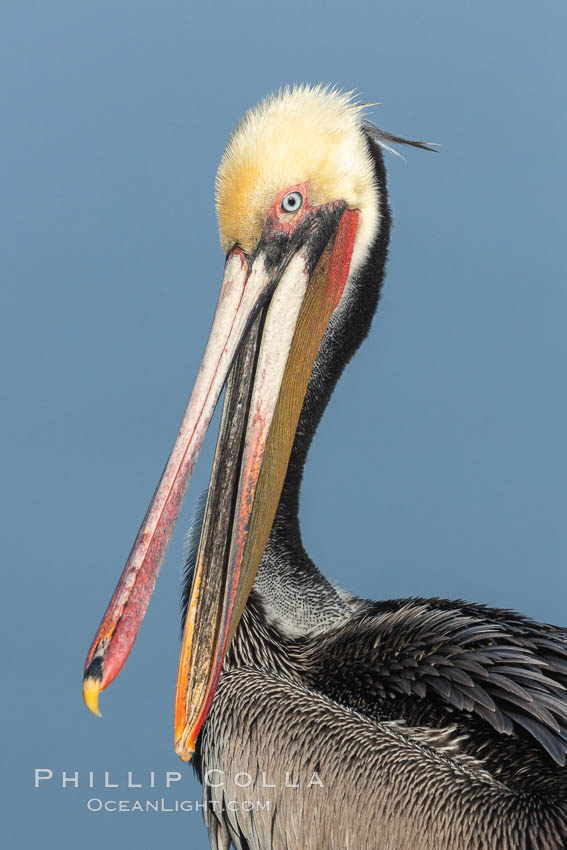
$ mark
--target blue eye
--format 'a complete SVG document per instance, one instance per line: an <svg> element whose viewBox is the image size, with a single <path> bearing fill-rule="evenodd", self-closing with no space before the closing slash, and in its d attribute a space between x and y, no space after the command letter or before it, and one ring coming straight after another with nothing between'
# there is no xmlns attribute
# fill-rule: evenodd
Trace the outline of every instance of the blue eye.
<svg viewBox="0 0 567 850"><path fill-rule="evenodd" d="M282 199L281 206L284 211L288 213L295 213L300 209L303 203L303 198L300 192L296 191L293 191L289 193Z"/></svg>

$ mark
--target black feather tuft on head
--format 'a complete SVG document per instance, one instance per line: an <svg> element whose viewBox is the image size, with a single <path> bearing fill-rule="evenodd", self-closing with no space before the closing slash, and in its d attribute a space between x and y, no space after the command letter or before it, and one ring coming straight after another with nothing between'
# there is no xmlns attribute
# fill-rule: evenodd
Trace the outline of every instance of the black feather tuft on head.
<svg viewBox="0 0 567 850"><path fill-rule="evenodd" d="M436 152L436 143L427 143L408 139L393 135L380 129L368 121L363 121L363 127L367 134L373 142L383 148L388 148L390 144L401 144L411 146L432 152Z"/></svg>

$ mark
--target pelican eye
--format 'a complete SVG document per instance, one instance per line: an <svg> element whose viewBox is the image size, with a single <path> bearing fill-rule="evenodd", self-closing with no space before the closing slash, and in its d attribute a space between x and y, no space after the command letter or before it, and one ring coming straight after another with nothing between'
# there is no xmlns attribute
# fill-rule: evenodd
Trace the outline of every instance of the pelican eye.
<svg viewBox="0 0 567 850"><path fill-rule="evenodd" d="M285 195L281 203L282 210L288 213L295 213L300 209L303 203L303 198L300 192L296 191L292 191Z"/></svg>

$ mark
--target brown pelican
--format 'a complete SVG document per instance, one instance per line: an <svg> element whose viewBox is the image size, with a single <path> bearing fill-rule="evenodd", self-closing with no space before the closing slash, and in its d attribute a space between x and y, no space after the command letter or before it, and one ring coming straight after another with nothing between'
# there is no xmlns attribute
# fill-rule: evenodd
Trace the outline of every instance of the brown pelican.
<svg viewBox="0 0 567 850"><path fill-rule="evenodd" d="M330 584L314 565L302 545L298 519L299 490L306 453L337 379L369 330L383 278L390 226L382 148L399 140L371 126L353 98L325 88L298 87L270 98L248 112L231 137L218 172L216 195L222 247L226 255L224 278L210 337L179 434L124 571L89 652L83 693L88 707L98 713L98 693L117 676L135 640L205 431L222 388L227 387L210 484L184 591L184 628L175 707L175 749L184 761L193 757L203 784L210 841L213 848L363 850L520 850L556 850L567 846L567 647L565 631L509 611L442 599L411 599L373 602L357 598Z"/></svg>

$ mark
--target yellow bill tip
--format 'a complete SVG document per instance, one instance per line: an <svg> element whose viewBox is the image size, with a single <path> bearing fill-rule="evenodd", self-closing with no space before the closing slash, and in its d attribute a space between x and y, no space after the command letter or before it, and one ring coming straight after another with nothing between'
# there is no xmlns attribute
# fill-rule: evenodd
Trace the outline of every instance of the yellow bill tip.
<svg viewBox="0 0 567 850"><path fill-rule="evenodd" d="M98 699L101 688L99 681L91 677L86 677L83 682L83 698L86 706L95 716L102 717L98 704Z"/></svg>

